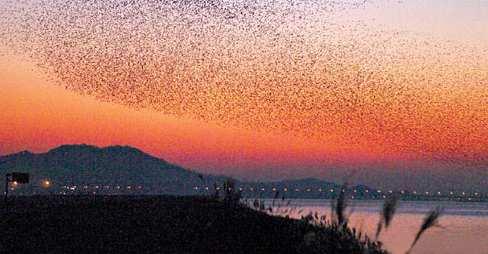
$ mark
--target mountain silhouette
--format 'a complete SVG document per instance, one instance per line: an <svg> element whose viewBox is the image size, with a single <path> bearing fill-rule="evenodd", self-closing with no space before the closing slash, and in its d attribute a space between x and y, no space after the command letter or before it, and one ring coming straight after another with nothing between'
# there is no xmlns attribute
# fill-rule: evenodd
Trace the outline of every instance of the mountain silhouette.
<svg viewBox="0 0 488 254"><path fill-rule="evenodd" d="M94 192L102 194L160 194L189 195L210 193L214 192L214 182L219 186L229 177L201 174L170 163L164 160L150 155L138 149L127 146L111 146L102 148L90 145L64 145L42 153L37 154L26 151L0 157L0 174L4 175L9 172L23 172L31 174L31 184L18 187L17 193L33 194L47 192L38 184L48 179L52 185L50 190L61 194L69 188L70 193L81 193ZM277 181L273 182L243 182L234 179L236 186L244 191L245 196L273 197L275 192L279 190L288 197L307 198L329 197L337 192L331 194L330 190L338 191L341 187L337 184L312 178ZM362 191L369 188L361 187Z"/></svg>
<svg viewBox="0 0 488 254"><path fill-rule="evenodd" d="M198 173L183 168L147 154L138 149L126 146L113 146L102 148L89 145L63 145L45 153L35 154L27 151L0 157L0 173L4 174L15 171L31 173L31 182L38 182L47 179L53 183L63 184L63 186L76 185L123 186L144 186L147 191L156 193L167 192L180 192L184 194L186 189L193 189L189 186L201 185L202 180Z"/></svg>

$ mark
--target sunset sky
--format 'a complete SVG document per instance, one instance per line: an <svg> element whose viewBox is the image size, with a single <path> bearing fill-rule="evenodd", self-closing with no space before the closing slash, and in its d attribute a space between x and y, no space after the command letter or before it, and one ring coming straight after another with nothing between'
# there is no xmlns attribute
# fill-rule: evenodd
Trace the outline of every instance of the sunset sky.
<svg viewBox="0 0 488 254"><path fill-rule="evenodd" d="M479 188L488 182L488 29L488 4L484 1L430 1L426 4L379 1L358 5L351 0L342 5L326 4L320 1L278 1L271 3L237 1L224 1L216 6L193 3L176 4L148 1L122 5L112 1L96 4L56 1L48 4L33 0L22 4L12 1L0 2L0 25L8 28L0 33L0 155L26 150L41 152L62 144L84 143L104 146L117 144L134 146L171 162L200 171L257 180L308 177L340 179L355 172L356 180L380 186L415 186L421 178L425 186L436 184L452 185L461 188Z"/></svg>

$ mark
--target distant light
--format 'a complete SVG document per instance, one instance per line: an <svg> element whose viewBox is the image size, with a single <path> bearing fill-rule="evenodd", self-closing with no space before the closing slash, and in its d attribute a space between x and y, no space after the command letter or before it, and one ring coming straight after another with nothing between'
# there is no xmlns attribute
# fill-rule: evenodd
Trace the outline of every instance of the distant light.
<svg viewBox="0 0 488 254"><path fill-rule="evenodd" d="M51 187L52 184L51 181L47 180L43 180L41 183L41 184L43 188L47 188Z"/></svg>

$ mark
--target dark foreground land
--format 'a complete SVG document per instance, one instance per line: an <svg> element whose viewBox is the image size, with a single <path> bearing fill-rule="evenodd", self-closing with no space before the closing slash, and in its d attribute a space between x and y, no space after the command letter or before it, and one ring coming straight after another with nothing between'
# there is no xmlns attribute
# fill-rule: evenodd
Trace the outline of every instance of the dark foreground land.
<svg viewBox="0 0 488 254"><path fill-rule="evenodd" d="M248 253L364 253L365 243L357 240L354 234L340 231L333 227L318 227L302 220L295 220L271 216L240 205L233 205L203 197L180 197L164 196L142 197L114 196L38 196L10 198L8 209L2 206L0 218L0 253ZM368 253L385 253L370 244Z"/></svg>

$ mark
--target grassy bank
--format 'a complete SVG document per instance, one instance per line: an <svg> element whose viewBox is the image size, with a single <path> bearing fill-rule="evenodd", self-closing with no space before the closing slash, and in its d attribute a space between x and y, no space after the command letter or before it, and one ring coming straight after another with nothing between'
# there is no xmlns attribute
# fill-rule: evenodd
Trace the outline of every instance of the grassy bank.
<svg viewBox="0 0 488 254"><path fill-rule="evenodd" d="M2 253L144 253L363 253L367 243L358 240L354 233L333 227L320 227L302 220L296 220L270 216L243 206L233 205L203 197L177 197L167 196L139 197L117 196L73 196L69 197L55 196L39 196L10 198L8 210L4 206L1 211L0 241ZM369 245L369 253L383 253L377 246Z"/></svg>

